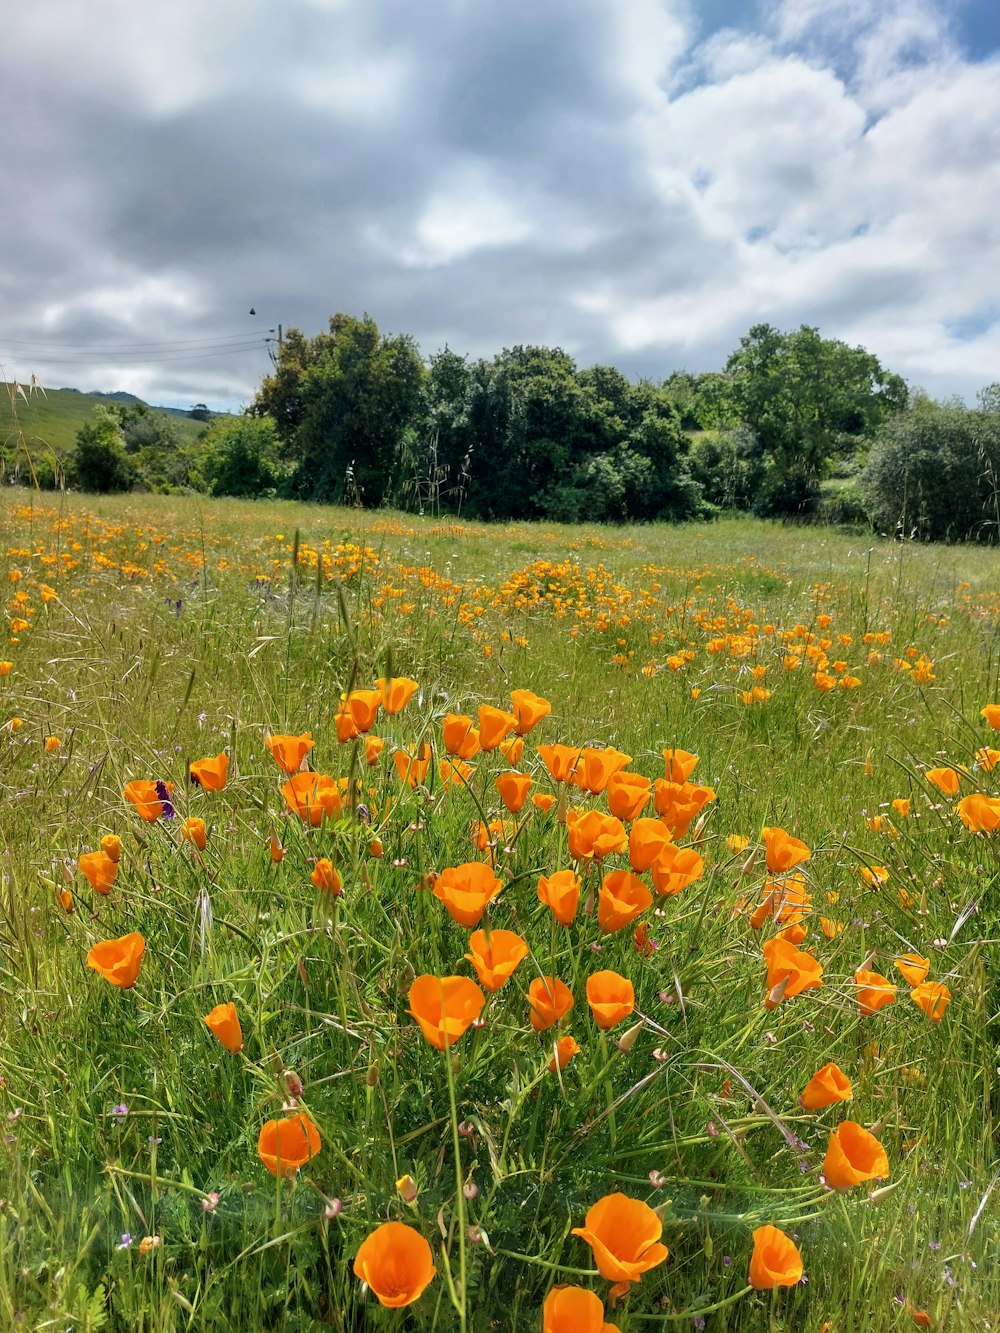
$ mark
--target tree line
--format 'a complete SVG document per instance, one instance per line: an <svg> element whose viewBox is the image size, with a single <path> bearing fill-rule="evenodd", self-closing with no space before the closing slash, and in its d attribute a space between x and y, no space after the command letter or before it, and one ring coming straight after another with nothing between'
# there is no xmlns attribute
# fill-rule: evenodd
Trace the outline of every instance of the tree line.
<svg viewBox="0 0 1000 1333"><path fill-rule="evenodd" d="M808 325L786 333L758 323L741 340L720 371L632 381L610 365L581 368L561 349L521 345L475 361L446 347L424 362L411 336L382 334L373 320L337 313L315 337L289 329L245 416L213 419L194 448L150 445L150 428L132 408L103 407L80 433L69 476L85 490L188 488L246 497L281 495L313 501L464 515L485 520L616 521L683 520L736 509L774 517L825 517L926 539L996 540L1000 515L1000 386L984 390L975 409L917 394L867 350L827 338Z"/></svg>

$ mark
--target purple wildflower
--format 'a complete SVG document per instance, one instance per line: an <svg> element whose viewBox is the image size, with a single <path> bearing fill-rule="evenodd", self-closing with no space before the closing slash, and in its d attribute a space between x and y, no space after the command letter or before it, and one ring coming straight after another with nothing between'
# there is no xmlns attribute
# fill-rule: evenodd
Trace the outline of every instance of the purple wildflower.
<svg viewBox="0 0 1000 1333"><path fill-rule="evenodd" d="M170 797L169 791L166 783L161 780L156 780L156 788L157 798L163 807L162 812L164 818L171 819L175 818L176 812Z"/></svg>

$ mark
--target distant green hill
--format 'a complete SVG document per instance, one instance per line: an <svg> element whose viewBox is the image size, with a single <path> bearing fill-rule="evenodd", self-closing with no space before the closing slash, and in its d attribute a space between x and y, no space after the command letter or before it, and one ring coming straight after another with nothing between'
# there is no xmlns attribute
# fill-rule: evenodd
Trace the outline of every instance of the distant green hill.
<svg viewBox="0 0 1000 1333"><path fill-rule="evenodd" d="M4 384L4 392L0 399L0 448L9 449L19 443L19 432L27 449L52 450L59 456L65 455L74 445L76 433L89 418L95 407L108 405L112 402L136 403L142 400L126 392L100 393L85 393L69 388L30 392L26 388L27 400L19 394L11 409L10 384ZM205 422L191 420L182 409L151 406L151 410L169 415L176 422L185 443L193 443L205 428Z"/></svg>

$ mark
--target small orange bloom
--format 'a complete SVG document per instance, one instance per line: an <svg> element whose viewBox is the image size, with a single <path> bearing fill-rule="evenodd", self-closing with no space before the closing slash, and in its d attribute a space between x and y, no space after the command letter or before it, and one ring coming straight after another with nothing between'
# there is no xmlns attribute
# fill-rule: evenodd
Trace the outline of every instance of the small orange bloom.
<svg viewBox="0 0 1000 1333"><path fill-rule="evenodd" d="M193 781L208 791L216 791L221 790L225 787L229 762L227 752L222 752L217 756L204 758L191 763L189 769L190 776Z"/></svg>
<svg viewBox="0 0 1000 1333"><path fill-rule="evenodd" d="M586 988L587 999L595 1021L600 1028L606 1030L612 1028L633 1013L635 1005L634 987L630 980L611 970L595 972L587 979Z"/></svg>
<svg viewBox="0 0 1000 1333"><path fill-rule="evenodd" d="M145 947L144 937L137 932L121 938L97 943L90 949L86 960L87 966L96 971L114 986L124 989L132 989L137 979Z"/></svg>
<svg viewBox="0 0 1000 1333"><path fill-rule="evenodd" d="M596 1264L603 1277L616 1283L641 1280L642 1274L663 1262L670 1252L660 1241L662 1234L662 1222L658 1214L644 1202L632 1199L621 1193L613 1193L596 1202L587 1212L584 1227L574 1228L572 1234L579 1235L591 1246Z"/></svg>
<svg viewBox="0 0 1000 1333"><path fill-rule="evenodd" d="M703 858L691 848L681 848L671 843L665 846L651 867L653 885L660 896L673 896L702 877L704 866Z"/></svg>
<svg viewBox="0 0 1000 1333"><path fill-rule="evenodd" d="M910 992L911 998L925 1013L929 1020L936 1024L940 1021L950 1003L951 997L950 989L943 983L925 982L918 985Z"/></svg>
<svg viewBox="0 0 1000 1333"><path fill-rule="evenodd" d="M339 873L328 858L319 858L310 876L311 881L318 889L329 894L334 897L340 896L342 892L342 879Z"/></svg>
<svg viewBox="0 0 1000 1333"><path fill-rule="evenodd" d="M363 1242L354 1261L354 1275L367 1284L382 1306L400 1308L414 1303L432 1281L436 1272L429 1243L416 1229L400 1222L386 1222L375 1229Z"/></svg>
<svg viewBox="0 0 1000 1333"><path fill-rule="evenodd" d="M448 713L442 721L442 735L445 748L449 754L467 760L476 755L480 748L479 731L473 726L473 720L470 716Z"/></svg>
<svg viewBox="0 0 1000 1333"><path fill-rule="evenodd" d="M780 827L766 827L761 830L765 848L765 856L767 868L771 874L785 874L795 866L810 859L812 854L810 848L803 842L793 837Z"/></svg>
<svg viewBox="0 0 1000 1333"><path fill-rule="evenodd" d="M498 747L498 753L502 755L510 765L515 767L520 764L523 754L525 741L522 736L513 735L502 741Z"/></svg>
<svg viewBox="0 0 1000 1333"><path fill-rule="evenodd" d="M864 969L857 969L853 977L858 988L857 996L859 1008L862 1015L871 1015L887 1004L895 1002L897 988L887 978L876 972Z"/></svg>
<svg viewBox="0 0 1000 1333"><path fill-rule="evenodd" d="M283 860L286 854L277 837L272 830L269 837L269 853L272 864L280 864Z"/></svg>
<svg viewBox="0 0 1000 1333"><path fill-rule="evenodd" d="M78 860L78 868L88 881L94 891L103 896L109 894L114 884L117 872L117 863L102 850L97 851L81 854Z"/></svg>
<svg viewBox="0 0 1000 1333"><path fill-rule="evenodd" d="M123 797L133 804L141 818L147 822L154 822L160 818L165 810L160 798L160 788L164 786L168 793L171 789L170 784L159 784L155 781L147 780L137 780L128 783L123 790Z"/></svg>
<svg viewBox="0 0 1000 1333"><path fill-rule="evenodd" d="M612 747L603 749L589 748L581 750L574 774L574 780L577 786L593 795L597 795L606 790L612 776L626 767L631 761L631 756L625 754Z"/></svg>
<svg viewBox="0 0 1000 1333"><path fill-rule="evenodd" d="M379 760L385 745L385 740L373 735L367 735L365 742L365 752L366 762L368 766L375 766Z"/></svg>
<svg viewBox="0 0 1000 1333"><path fill-rule="evenodd" d="M509 930L493 929L487 939L486 931L476 931L470 936L469 945L471 952L463 956L475 967L481 986L488 992L496 992L510 979L519 964L529 954L529 948L523 937Z"/></svg>
<svg viewBox="0 0 1000 1333"><path fill-rule="evenodd" d="M351 715L357 734L365 734L371 730L382 702L382 695L380 690L351 690L341 706Z"/></svg>
<svg viewBox="0 0 1000 1333"><path fill-rule="evenodd" d="M627 871L619 870L608 873L603 877L598 899L598 922L601 930L608 933L616 932L629 924L652 904L652 894L642 880Z"/></svg>
<svg viewBox="0 0 1000 1333"><path fill-rule="evenodd" d="M425 974L414 979L409 991L409 1014L415 1018L428 1042L438 1050L444 1050L458 1040L478 1017L485 1003L485 997L479 986L468 977Z"/></svg>
<svg viewBox="0 0 1000 1333"><path fill-rule="evenodd" d="M865 883L870 887L877 888L887 883L890 876L888 869L883 866L878 866L862 865L860 868L860 874Z"/></svg>
<svg viewBox="0 0 1000 1333"><path fill-rule="evenodd" d="M860 1125L849 1120L844 1122L831 1134L822 1169L827 1184L834 1189L846 1189L872 1179L885 1179L889 1174L888 1160L884 1149L877 1139Z"/></svg>
<svg viewBox="0 0 1000 1333"><path fill-rule="evenodd" d="M659 778L654 784L654 808L677 839L686 836L691 823L700 813L704 806L715 800L715 792L712 788L689 783L677 784Z"/></svg>
<svg viewBox="0 0 1000 1333"><path fill-rule="evenodd" d="M555 1073L563 1069L576 1054L580 1053L580 1047L571 1035L564 1035L557 1040L554 1047L553 1054L548 1063L547 1068L548 1072Z"/></svg>
<svg viewBox="0 0 1000 1333"><path fill-rule="evenodd" d="M911 811L911 803L909 798L897 798L892 800L891 804L893 809L899 814L901 818L906 818L910 817Z"/></svg>
<svg viewBox="0 0 1000 1333"><path fill-rule="evenodd" d="M637 873L641 873L649 869L665 849L673 840L673 835L665 823L659 818L638 818L633 823L629 835L629 859L632 870Z"/></svg>
<svg viewBox="0 0 1000 1333"><path fill-rule="evenodd" d="M573 747L561 744L538 745L536 752L548 771L553 780L557 782L566 782L572 779L581 747Z"/></svg>
<svg viewBox="0 0 1000 1333"><path fill-rule="evenodd" d="M956 795L960 785L960 775L954 768L938 767L925 772L925 778L934 785L945 795L950 797Z"/></svg>
<svg viewBox="0 0 1000 1333"><path fill-rule="evenodd" d="M321 1146L319 1133L306 1112L299 1112L293 1115L267 1121L262 1127L258 1139L258 1155L272 1175L288 1177L295 1175L300 1168L319 1153Z"/></svg>
<svg viewBox="0 0 1000 1333"><path fill-rule="evenodd" d="M101 848L111 860L117 864L120 860L121 854L121 840L117 835L111 834L106 834L101 840Z"/></svg>
<svg viewBox="0 0 1000 1333"><path fill-rule="evenodd" d="M930 960L915 953L908 953L895 958L895 965L897 969L911 986L919 986L926 979L930 966Z"/></svg>
<svg viewBox="0 0 1000 1333"><path fill-rule="evenodd" d="M516 720L516 731L519 736L526 735L543 719L551 713L551 702L525 689L518 689L511 692L512 713Z"/></svg>
<svg viewBox="0 0 1000 1333"><path fill-rule="evenodd" d="M52 753L61 748L62 742L60 738L51 734L45 740L44 747L47 753Z"/></svg>
<svg viewBox="0 0 1000 1333"><path fill-rule="evenodd" d="M207 833L205 821L197 817L189 817L183 821L180 827L182 838L194 846L201 852L205 851L207 844Z"/></svg>
<svg viewBox="0 0 1000 1333"><path fill-rule="evenodd" d="M280 789L290 810L314 827L318 827L324 818L336 819L342 811L342 801L339 785L328 775L308 771L294 774Z"/></svg>
<svg viewBox="0 0 1000 1333"><path fill-rule="evenodd" d="M665 764L664 780L674 784L683 784L687 782L699 761L699 756L682 749L676 748L662 751Z"/></svg>
<svg viewBox="0 0 1000 1333"><path fill-rule="evenodd" d="M637 774L621 771L612 774L608 781L607 788L608 807L611 814L624 821L630 822L638 818L651 797L651 784L649 779Z"/></svg>
<svg viewBox="0 0 1000 1333"><path fill-rule="evenodd" d="M315 745L310 732L295 736L287 735L265 735L265 744L282 770L289 775L296 773L308 753Z"/></svg>
<svg viewBox="0 0 1000 1333"><path fill-rule="evenodd" d="M381 695L383 708L387 714L394 715L401 711L411 699L419 687L417 681L403 677L390 679L378 678L376 685Z"/></svg>
<svg viewBox="0 0 1000 1333"><path fill-rule="evenodd" d="M574 1286L554 1287L545 1298L542 1314L542 1333L615 1333L615 1326L604 1323L604 1307L599 1297L585 1288Z"/></svg>
<svg viewBox="0 0 1000 1333"><path fill-rule="evenodd" d="M815 957L807 952L799 950L788 941L776 936L763 944L763 952L767 966L767 994L764 1002L767 1009L775 1009L783 999L793 998L806 990L821 987L823 967Z"/></svg>
<svg viewBox="0 0 1000 1333"><path fill-rule="evenodd" d="M543 813L547 813L556 802L556 797L549 793L534 793L532 796L532 804Z"/></svg>
<svg viewBox="0 0 1000 1333"><path fill-rule="evenodd" d="M530 984L527 997L531 1009L530 1020L535 1031L544 1031L554 1026L573 1007L574 999L568 987L560 980L550 977L535 977Z"/></svg>
<svg viewBox="0 0 1000 1333"><path fill-rule="evenodd" d="M628 844L628 836L620 820L593 810L585 811L571 810L567 812L568 853L576 860L599 860L610 853L626 851Z"/></svg>
<svg viewBox="0 0 1000 1333"><path fill-rule="evenodd" d="M240 1023L235 1004L230 1001L216 1006L204 1017L204 1021L212 1033L228 1051L235 1054L241 1052L243 1045L243 1037Z"/></svg>
<svg viewBox="0 0 1000 1333"><path fill-rule="evenodd" d="M988 772L996 768L1000 762L1000 751L989 747L982 747L975 752L975 758L977 766L982 770Z"/></svg>
<svg viewBox="0 0 1000 1333"><path fill-rule="evenodd" d="M1000 826L1000 798L994 798L978 793L967 796L960 800L955 808L965 826L973 832L994 833Z"/></svg>
<svg viewBox="0 0 1000 1333"><path fill-rule="evenodd" d="M579 876L571 869L556 871L548 876L539 876L537 895L540 901L549 907L558 922L565 926L572 925L578 908L581 883Z"/></svg>
<svg viewBox="0 0 1000 1333"><path fill-rule="evenodd" d="M485 751L496 749L517 726L517 718L512 714L490 705L481 705L478 711L479 723L479 741L481 748Z"/></svg>
<svg viewBox="0 0 1000 1333"><path fill-rule="evenodd" d="M393 754L393 759L399 778L413 788L424 783L427 777L430 766L431 752L429 746L423 744L417 756L403 750L398 750Z"/></svg>
<svg viewBox="0 0 1000 1333"><path fill-rule="evenodd" d="M511 770L499 774L495 779L495 785L507 810L514 814L518 813L524 804L533 781L532 776Z"/></svg>
<svg viewBox="0 0 1000 1333"><path fill-rule="evenodd" d="M753 1233L754 1247L749 1268L749 1284L757 1290L769 1290L779 1287L795 1286L803 1277L803 1264L799 1250L789 1236L777 1227L768 1225L757 1228Z"/></svg>
<svg viewBox="0 0 1000 1333"><path fill-rule="evenodd" d="M992 704L984 706L980 711L980 714L994 730L1000 730L1000 704Z"/></svg>
<svg viewBox="0 0 1000 1333"><path fill-rule="evenodd" d="M805 1087L799 1099L799 1105L804 1110L822 1110L833 1104L851 1099L853 1095L851 1082L834 1062L829 1062L814 1074Z"/></svg>
<svg viewBox="0 0 1000 1333"><path fill-rule="evenodd" d="M443 902L452 918L461 925L471 929L479 924L487 904L501 890L502 884L489 865L483 862L470 862L454 867L445 868L437 878L433 888L434 895Z"/></svg>

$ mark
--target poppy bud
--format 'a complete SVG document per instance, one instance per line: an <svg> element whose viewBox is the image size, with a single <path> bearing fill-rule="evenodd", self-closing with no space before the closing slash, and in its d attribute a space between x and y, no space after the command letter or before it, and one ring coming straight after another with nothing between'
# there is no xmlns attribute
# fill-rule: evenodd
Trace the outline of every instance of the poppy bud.
<svg viewBox="0 0 1000 1333"><path fill-rule="evenodd" d="M418 1197L419 1190L416 1182L412 1176L405 1174L396 1180L396 1187L397 1191L404 1202L410 1205L415 1204Z"/></svg>
<svg viewBox="0 0 1000 1333"><path fill-rule="evenodd" d="M638 1036L644 1027L644 1022L639 1022L630 1027L616 1042L617 1049L624 1054L630 1053Z"/></svg>
<svg viewBox="0 0 1000 1333"><path fill-rule="evenodd" d="M381 839L376 837L371 840L368 850L371 857L375 859L380 859L383 855L384 849L383 844Z"/></svg>
<svg viewBox="0 0 1000 1333"><path fill-rule="evenodd" d="M283 1071L282 1076L287 1093L291 1096L297 1098L301 1098L304 1092L304 1086L301 1080L295 1071L288 1069Z"/></svg>

